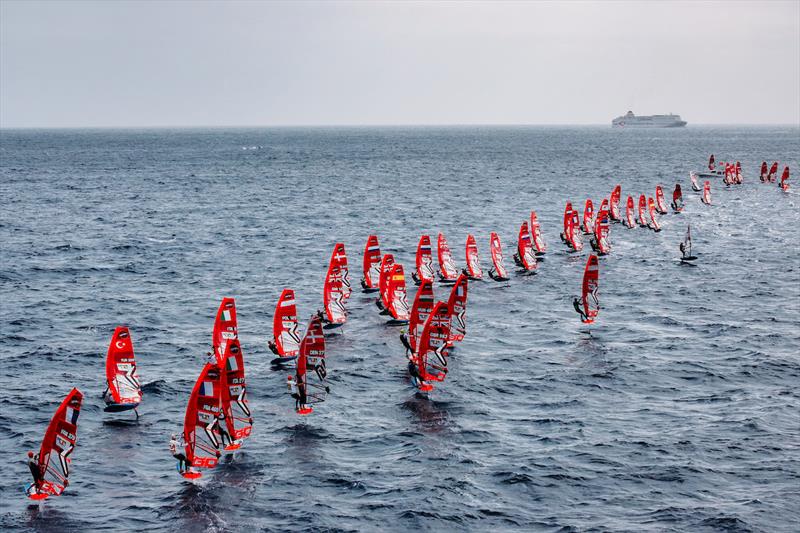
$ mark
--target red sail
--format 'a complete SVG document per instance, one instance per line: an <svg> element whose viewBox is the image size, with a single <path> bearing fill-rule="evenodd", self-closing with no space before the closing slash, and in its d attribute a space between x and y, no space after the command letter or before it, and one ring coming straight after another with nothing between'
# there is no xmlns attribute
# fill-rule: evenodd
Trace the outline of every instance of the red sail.
<svg viewBox="0 0 800 533"><path fill-rule="evenodd" d="M528 228L528 224L525 220L521 225L519 232L517 253L522 266L526 271L531 272L537 269L537 260L533 252L531 240Z"/></svg>
<svg viewBox="0 0 800 533"><path fill-rule="evenodd" d="M535 211L531 211L530 220L530 232L533 245L537 255L543 255L546 251L546 245L541 233L540 224L539 224L537 215Z"/></svg>
<svg viewBox="0 0 800 533"><path fill-rule="evenodd" d="M78 389L73 388L57 409L48 426L42 441L38 457L39 470L43 475L43 479L38 486L33 487L29 495L33 499L41 499L51 496L58 496L62 494L68 484L68 479L70 472L70 456L76 444L77 436L77 425L82 403L83 395Z"/></svg>
<svg viewBox="0 0 800 533"><path fill-rule="evenodd" d="M399 264L394 264L388 277L387 284L388 309L389 313L395 321L408 321L410 316L410 310L408 305L403 265Z"/></svg>
<svg viewBox="0 0 800 533"><path fill-rule="evenodd" d="M648 209L650 218L650 222L649 227L657 232L661 230L660 225L658 222L656 215L656 209L654 200L651 196L648 199Z"/></svg>
<svg viewBox="0 0 800 533"><path fill-rule="evenodd" d="M608 209L601 209L598 213L595 225L595 239L597 250L601 255L607 255L611 250L609 240L608 240L610 228L609 216Z"/></svg>
<svg viewBox="0 0 800 533"><path fill-rule="evenodd" d="M377 289L379 280L381 256L378 239L376 235L370 235L365 246L363 261L363 274L364 276L362 285L366 289Z"/></svg>
<svg viewBox="0 0 800 533"><path fill-rule="evenodd" d="M323 302L328 322L333 325L338 324L342 324L346 322L347 315L345 307L345 299L340 264L334 250L326 275L323 290Z"/></svg>
<svg viewBox="0 0 800 533"><path fill-rule="evenodd" d="M422 235L419 241L416 253L416 265L415 280L418 284L423 281L434 281L434 272L430 237L427 235Z"/></svg>
<svg viewBox="0 0 800 533"><path fill-rule="evenodd" d="M706 204L711 204L711 188L710 181L706 180L703 187L702 202Z"/></svg>
<svg viewBox="0 0 800 533"><path fill-rule="evenodd" d="M638 220L639 226L645 227L649 225L646 214L647 202L645 195L640 195L638 203Z"/></svg>
<svg viewBox="0 0 800 533"><path fill-rule="evenodd" d="M349 275L349 271L347 258L345 248L343 243L335 243L332 255L331 262L336 262L338 269L341 285L342 294L345 300L351 296L352 290Z"/></svg>
<svg viewBox="0 0 800 533"><path fill-rule="evenodd" d="M285 357L289 357L296 356L298 352L300 341L298 329L298 323L294 291L290 289L284 289L279 298L275 311L273 322L273 331L274 341L278 351L278 355Z"/></svg>
<svg viewBox="0 0 800 533"><path fill-rule="evenodd" d="M776 180L778 168L778 162L773 162L772 166L771 166L767 177L768 181L773 182Z"/></svg>
<svg viewBox="0 0 800 533"><path fill-rule="evenodd" d="M433 285L431 281L423 281L418 288L416 296L411 309L409 322L408 337L412 352L416 353L423 327L434 306L434 300Z"/></svg>
<svg viewBox="0 0 800 533"><path fill-rule="evenodd" d="M790 177L790 169L786 165L782 173L779 186L783 191L787 191L789 189L789 185L788 181Z"/></svg>
<svg viewBox="0 0 800 533"><path fill-rule="evenodd" d="M419 349L417 353L417 365L421 379L425 382L432 381L444 381L447 371L447 348L450 337L450 315L447 304L443 302L437 302L424 325L419 344ZM424 383L419 386L423 390L432 390L432 385Z"/></svg>
<svg viewBox="0 0 800 533"><path fill-rule="evenodd" d="M634 227L635 223L634 218L634 201L632 197L628 195L626 203L626 216L625 221L626 225L630 228Z"/></svg>
<svg viewBox="0 0 800 533"><path fill-rule="evenodd" d="M572 210L570 219L567 224L567 231L566 235L568 244L574 251L578 251L582 250L583 246L579 224L578 211Z"/></svg>
<svg viewBox="0 0 800 533"><path fill-rule="evenodd" d="M454 281L458 275L458 271L453 259L445 236L439 232L437 240L437 247L440 270L439 274L442 281Z"/></svg>
<svg viewBox="0 0 800 533"><path fill-rule="evenodd" d="M590 255L587 261L583 278L581 303L583 308L583 313L582 322L587 323L593 323L598 314L599 310L598 288L599 286L599 262L596 255Z"/></svg>
<svg viewBox="0 0 800 533"><path fill-rule="evenodd" d="M508 275L504 263L501 242L499 236L493 231L490 236L490 250L494 269L494 279L501 281L508 280Z"/></svg>
<svg viewBox="0 0 800 533"><path fill-rule="evenodd" d="M468 283L467 277L462 274L458 278L456 282L452 287L448 302L448 308L451 319L451 329L449 341L461 342L466 334L466 311L467 305Z"/></svg>
<svg viewBox="0 0 800 533"><path fill-rule="evenodd" d="M185 415L183 437L185 444L185 454L187 461L192 467L205 468L216 468L220 455L221 439L218 425L221 408L220 373L217 366L207 362L199 375L191 394Z"/></svg>
<svg viewBox="0 0 800 533"><path fill-rule="evenodd" d="M664 195L663 189L661 185L656 185L656 195L655 199L656 203L656 206L658 213L663 214L667 213L667 208Z"/></svg>
<svg viewBox="0 0 800 533"><path fill-rule="evenodd" d="M383 307L383 309L388 310L390 300L388 291L389 287L389 283L388 282L394 262L393 254L388 253L383 255L380 268L379 281L379 291L380 301Z"/></svg>
<svg viewBox="0 0 800 533"><path fill-rule="evenodd" d="M118 326L115 330L109 346L106 363L106 375L109 392L115 404L136 406L142 401L142 392L138 375L132 342L128 328L123 326Z"/></svg>
<svg viewBox="0 0 800 533"><path fill-rule="evenodd" d="M594 228L593 221L594 211L593 204L591 199L586 199L583 215L583 222L582 229L586 234L590 234L594 232Z"/></svg>
<svg viewBox="0 0 800 533"><path fill-rule="evenodd" d="M679 212L683 211L684 205L682 195L682 190L680 184L676 182L675 188L673 192L673 200L671 206L675 212Z"/></svg>
<svg viewBox="0 0 800 533"><path fill-rule="evenodd" d="M712 154L709 159L708 168L710 171L714 171L715 167L715 159L713 154Z"/></svg>
<svg viewBox="0 0 800 533"><path fill-rule="evenodd" d="M301 405L297 412L303 416L313 412L312 404L324 402L327 394L327 388L326 384L327 372L325 361L325 341L321 322L317 316L313 316L309 323L307 331L302 342L297 362L296 375L296 381L298 389L301 393L305 393L306 399L305 405Z"/></svg>
<svg viewBox="0 0 800 533"><path fill-rule="evenodd" d="M765 182L767 179L768 173L768 169L766 161L763 161L761 165L760 171L760 175L759 177L761 182Z"/></svg>
<svg viewBox="0 0 800 533"><path fill-rule="evenodd" d="M480 266L479 256L476 241L473 235L469 234L466 241L465 253L467 268L467 273L470 278L475 280L482 279L482 270Z"/></svg>
<svg viewBox="0 0 800 533"><path fill-rule="evenodd" d="M613 190L610 197L609 213L612 220L616 221L620 221L620 214L619 205L621 197L621 186L618 184Z"/></svg>
<svg viewBox="0 0 800 533"><path fill-rule="evenodd" d="M235 442L225 447L226 450L233 450L239 448L242 440L250 436L253 422L246 394L246 386L244 361L239 339L229 342L224 362L221 368L221 407L224 413L228 433Z"/></svg>
<svg viewBox="0 0 800 533"><path fill-rule="evenodd" d="M238 338L238 331L236 310L234 298L225 298L222 300L214 323L212 335L212 345L217 364L221 364L225 351L228 342Z"/></svg>
<svg viewBox="0 0 800 533"><path fill-rule="evenodd" d="M571 202L567 200L565 207L563 221L563 235L565 240L568 240L568 224L571 220L573 211Z"/></svg>

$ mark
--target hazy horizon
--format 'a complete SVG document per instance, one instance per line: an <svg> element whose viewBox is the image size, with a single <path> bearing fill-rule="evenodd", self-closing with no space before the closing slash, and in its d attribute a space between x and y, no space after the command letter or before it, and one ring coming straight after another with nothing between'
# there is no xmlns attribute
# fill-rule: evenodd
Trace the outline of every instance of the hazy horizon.
<svg viewBox="0 0 800 533"><path fill-rule="evenodd" d="M630 109L640 115L677 113L692 126L800 126L800 2L501 2L495 3L335 2L26 2L3 0L0 4L0 128L199 128L413 126L603 126Z"/></svg>

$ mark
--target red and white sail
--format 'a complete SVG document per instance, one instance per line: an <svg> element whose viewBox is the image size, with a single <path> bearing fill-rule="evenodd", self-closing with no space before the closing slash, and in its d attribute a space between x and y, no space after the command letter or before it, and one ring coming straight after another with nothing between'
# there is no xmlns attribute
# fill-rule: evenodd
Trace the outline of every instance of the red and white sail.
<svg viewBox="0 0 800 533"><path fill-rule="evenodd" d="M389 278L391 274L394 263L394 258L393 254L388 253L383 255L381 262L379 277L379 300L381 304L381 308L387 312L390 304L389 285Z"/></svg>
<svg viewBox="0 0 800 533"><path fill-rule="evenodd" d="M410 314L408 332L408 339L412 352L416 353L423 327L434 306L435 300L434 301L433 283L430 281L423 281L418 287L416 296L413 303Z"/></svg>
<svg viewBox="0 0 800 533"><path fill-rule="evenodd" d="M735 165L735 181L737 184L741 184L743 180L743 178L741 164L738 160Z"/></svg>
<svg viewBox="0 0 800 533"><path fill-rule="evenodd" d="M577 211L573 210L570 214L570 218L567 223L566 238L568 245L575 251L581 251L583 247L581 232L579 228L579 220Z"/></svg>
<svg viewBox="0 0 800 533"><path fill-rule="evenodd" d="M639 226L645 227L649 226L646 214L647 204L647 200L645 195L640 195L638 203L638 222Z"/></svg>
<svg viewBox="0 0 800 533"><path fill-rule="evenodd" d="M434 272L431 243L429 235L422 235L419 241L416 253L416 269L414 276L415 283L419 284L423 281L434 281Z"/></svg>
<svg viewBox="0 0 800 533"><path fill-rule="evenodd" d="M504 264L502 248L501 242L499 236L493 231L490 236L490 249L493 265L493 270L494 272L493 279L500 281L508 280L508 274Z"/></svg>
<svg viewBox="0 0 800 533"><path fill-rule="evenodd" d="M471 279L476 280L482 279L482 271L480 264L479 255L476 240L472 234L468 234L465 249L466 265L467 263L466 272Z"/></svg>
<svg viewBox="0 0 800 533"><path fill-rule="evenodd" d="M661 185L657 185L655 192L656 194L655 199L657 212L661 214L667 214L667 208L664 195L663 189Z"/></svg>
<svg viewBox="0 0 800 533"><path fill-rule="evenodd" d="M655 206L655 202L653 198L649 196L648 201L648 210L650 218L650 222L649 227L657 232L661 230L661 228L656 215L657 211Z"/></svg>
<svg viewBox="0 0 800 533"><path fill-rule="evenodd" d="M680 184L676 183L673 193L673 200L671 206L675 212L679 212L683 211L684 207L684 203L682 195L682 190Z"/></svg>
<svg viewBox="0 0 800 533"><path fill-rule="evenodd" d="M782 173L780 181L779 186L783 191L787 191L789 188L789 183L788 183L790 176L790 169L786 165Z"/></svg>
<svg viewBox="0 0 800 533"><path fill-rule="evenodd" d="M621 198L621 187L619 184L614 187L610 197L609 210L610 217L612 221L621 221L619 205Z"/></svg>
<svg viewBox="0 0 800 533"><path fill-rule="evenodd" d="M378 286L380 269L381 255L378 239L376 235L370 235L367 240L365 247L363 259L363 278L362 285L364 289L378 290Z"/></svg>
<svg viewBox="0 0 800 533"><path fill-rule="evenodd" d="M546 251L546 245L542 235L537 215L535 211L531 211L530 220L530 231L532 242L536 255L543 255Z"/></svg>
<svg viewBox="0 0 800 533"><path fill-rule="evenodd" d="M568 226L571 222L573 216L572 214L573 210L571 202L567 200L565 207L563 218L563 227L562 238L566 244L568 242Z"/></svg>
<svg viewBox="0 0 800 533"><path fill-rule="evenodd" d="M632 197L628 195L626 205L625 225L632 229L635 225L634 208L634 201Z"/></svg>
<svg viewBox="0 0 800 533"><path fill-rule="evenodd" d="M336 262L341 282L341 288L342 294L345 300L351 296L352 292L352 287L350 281L347 257L345 247L343 243L335 243L332 255L331 262Z"/></svg>
<svg viewBox="0 0 800 533"><path fill-rule="evenodd" d="M43 478L39 485L32 487L29 493L29 497L34 500L43 499L49 496L60 496L67 486L70 472L70 456L76 444L77 436L77 425L82 403L83 395L78 389L73 388L58 407L47 428L38 455L38 465Z"/></svg>
<svg viewBox="0 0 800 533"><path fill-rule="evenodd" d="M221 365L227 345L230 341L238 338L238 327L235 303L235 299L226 297L222 301L218 309L212 332L212 344L213 350L217 363Z"/></svg>
<svg viewBox="0 0 800 533"><path fill-rule="evenodd" d="M610 223L609 213L607 209L601 209L598 213L595 225L595 241L597 250L599 254L604 255L608 254L611 250L609 241Z"/></svg>
<svg viewBox="0 0 800 533"><path fill-rule="evenodd" d="M327 372L325 355L326 349L323 329L319 318L315 315L310 320L307 331L302 341L296 369L296 383L301 395L305 394L305 403L297 410L297 414L306 415L313 412L313 404L324 402L327 396L328 389L327 384Z"/></svg>
<svg viewBox="0 0 800 533"><path fill-rule="evenodd" d="M697 192L701 191L701 187L699 185L697 178L697 174L693 171L692 170L689 174L691 185L693 191Z"/></svg>
<svg viewBox="0 0 800 533"><path fill-rule="evenodd" d="M443 382L447 373L447 350L450 337L450 312L447 304L443 302L437 302L424 325L420 339L416 362L420 376L423 381L420 385L421 390L428 391L432 389L431 381Z"/></svg>
<svg viewBox="0 0 800 533"><path fill-rule="evenodd" d="M768 167L766 161L763 161L760 168L760 173L759 178L761 182L763 182L767 181L768 171Z"/></svg>
<svg viewBox="0 0 800 533"><path fill-rule="evenodd" d="M711 154L709 160L708 164L708 168L710 171L714 171L715 169L715 158L713 154Z"/></svg>
<svg viewBox="0 0 800 533"><path fill-rule="evenodd" d="M582 287L582 295L580 303L582 307L582 323L593 323L599 312L599 299L598 295L599 281L599 264L598 257L592 254L588 258L584 273Z"/></svg>
<svg viewBox="0 0 800 533"><path fill-rule="evenodd" d="M591 199L586 199L583 215L582 231L586 234L590 234L594 233L594 221L593 223L594 211L593 204Z"/></svg>
<svg viewBox="0 0 800 533"><path fill-rule="evenodd" d="M298 354L300 341L297 314L294 291L290 289L284 289L281 294L277 303L273 320L273 332L274 340L279 356L284 357L292 357Z"/></svg>
<svg viewBox="0 0 800 533"><path fill-rule="evenodd" d="M220 368L220 378L221 408L224 414L227 432L235 442L227 445L225 450L233 450L239 448L242 440L250 436L253 422L247 399L244 360L239 340L235 339L228 344L224 360Z"/></svg>
<svg viewBox="0 0 800 533"><path fill-rule="evenodd" d="M703 184L702 202L709 205L711 204L711 187L710 183L707 179Z"/></svg>
<svg viewBox="0 0 800 533"><path fill-rule="evenodd" d="M121 406L135 407L142 401L142 392L135 359L132 341L128 327L118 326L113 333L107 354L106 365L106 375L109 393L114 404Z"/></svg>
<svg viewBox="0 0 800 533"><path fill-rule="evenodd" d="M777 178L778 166L778 162L773 162L773 163L770 168L769 172L767 176L767 180L770 182L775 182Z"/></svg>
<svg viewBox="0 0 800 533"><path fill-rule="evenodd" d="M456 282L452 287L448 301L448 307L452 321L451 323L450 342L460 342L464 337L466 333L466 315L468 287L469 281L467 277L462 274L458 278Z"/></svg>
<svg viewBox="0 0 800 533"><path fill-rule="evenodd" d="M521 224L518 237L518 241L517 254L522 267L526 271L531 272L536 270L538 266L538 263L533 251L527 220Z"/></svg>
<svg viewBox="0 0 800 533"><path fill-rule="evenodd" d="M323 303L327 321L331 326L344 324L346 322L347 314L345 306L345 300L342 275L339 261L334 250L330 261L323 288Z"/></svg>
<svg viewBox="0 0 800 533"><path fill-rule="evenodd" d="M438 233L437 244L438 257L440 268L439 274L442 281L455 281L458 276L458 270L453 259L446 239L443 233Z"/></svg>
<svg viewBox="0 0 800 533"><path fill-rule="evenodd" d="M221 451L222 443L218 425L221 406L220 373L219 368L214 364L206 363L201 372L192 390L185 414L183 437L185 444L185 456L188 463L191 467L202 468L213 468L217 466ZM199 473L191 472L190 477L199 477Z"/></svg>
<svg viewBox="0 0 800 533"><path fill-rule="evenodd" d="M410 309L408 304L403 265L395 263L392 267L387 282L387 292L388 304L387 308L391 317L396 321L408 321L410 317Z"/></svg>

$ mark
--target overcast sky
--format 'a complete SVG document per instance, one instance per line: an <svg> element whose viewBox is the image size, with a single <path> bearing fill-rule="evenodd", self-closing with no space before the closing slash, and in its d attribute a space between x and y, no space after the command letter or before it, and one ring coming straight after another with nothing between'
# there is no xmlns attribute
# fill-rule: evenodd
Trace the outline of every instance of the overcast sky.
<svg viewBox="0 0 800 533"><path fill-rule="evenodd" d="M293 2L48 2L0 0L0 123L1 127L448 124L604 124L631 108L637 114L677 112L691 124L712 123L800 124L800 1L720 2L535 2L493 3Z"/></svg>

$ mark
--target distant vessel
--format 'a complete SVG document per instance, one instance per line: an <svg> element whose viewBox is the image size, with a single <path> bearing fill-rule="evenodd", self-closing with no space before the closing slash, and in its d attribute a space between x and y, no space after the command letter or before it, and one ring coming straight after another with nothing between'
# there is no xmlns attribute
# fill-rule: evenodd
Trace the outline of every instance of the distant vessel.
<svg viewBox="0 0 800 533"><path fill-rule="evenodd" d="M620 116L612 120L612 127L644 127L657 128L680 127L686 126L687 122L682 120L680 115L671 114L663 115L641 116L636 116L632 111L628 111L624 116Z"/></svg>

